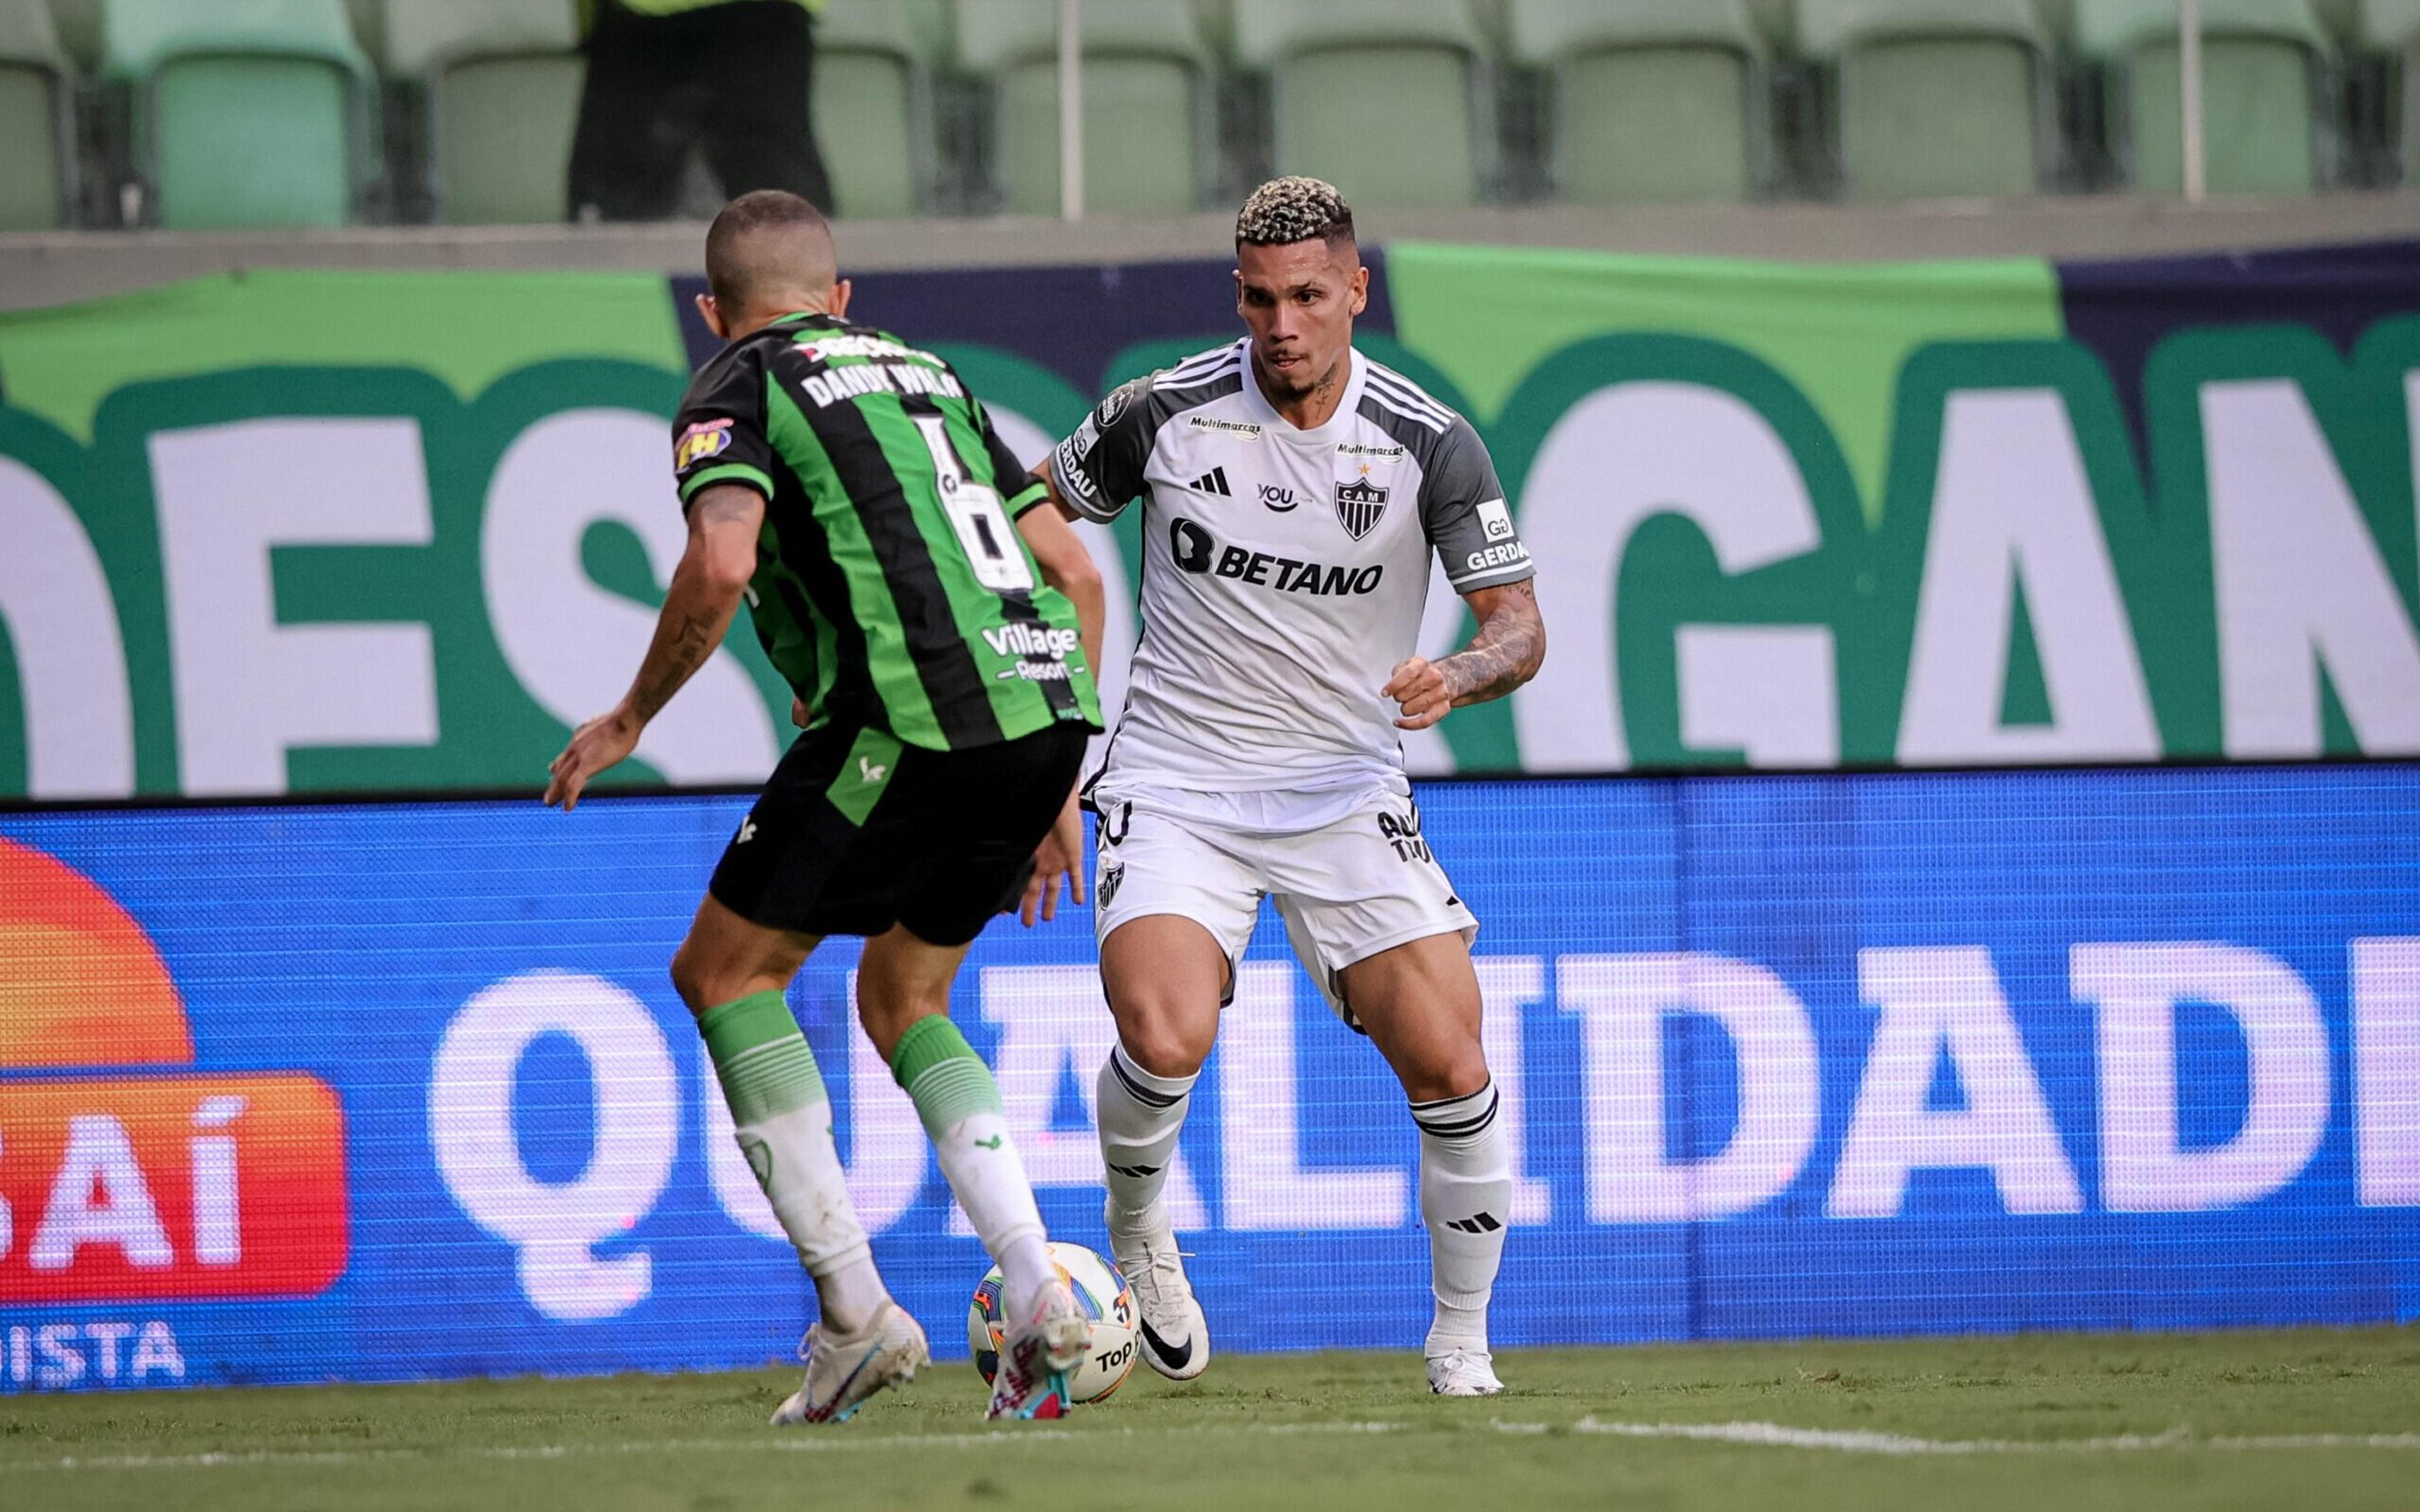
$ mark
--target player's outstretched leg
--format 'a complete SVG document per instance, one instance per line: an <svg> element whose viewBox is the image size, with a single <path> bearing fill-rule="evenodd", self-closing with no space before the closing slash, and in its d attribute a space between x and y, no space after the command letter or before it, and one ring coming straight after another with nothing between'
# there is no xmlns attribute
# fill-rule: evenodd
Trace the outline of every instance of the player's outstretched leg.
<svg viewBox="0 0 2420 1512"><path fill-rule="evenodd" d="M1480 1038L1481 1004L1466 945L1459 933L1416 938L1343 969L1345 996L1404 1087L1420 1137L1420 1211L1431 1235L1435 1315L1423 1350L1431 1391L1454 1397L1492 1395L1504 1389L1494 1372L1487 1336L1486 1313L1504 1248L1512 1189L1509 1157Z"/></svg>
<svg viewBox="0 0 2420 1512"><path fill-rule="evenodd" d="M1003 1275L1002 1307L1011 1326L1002 1350L989 1415L995 1418L1058 1417L1071 1404L1065 1375L1082 1360L1091 1331L1047 1251L1045 1231L1024 1166L1009 1134L996 1081L945 1013L949 983L966 949L933 947L896 928L868 942L859 980L860 1011L872 1038L888 1057L893 1076L914 1103L954 1195Z"/></svg>
<svg viewBox="0 0 2420 1512"><path fill-rule="evenodd" d="M1214 935L1192 919L1173 915L1149 915L1118 925L1102 944L1103 980L1121 1035L1096 1079L1096 1112L1108 1192L1104 1218L1114 1258L1132 1288L1141 1327L1144 1361L1162 1377L1182 1381L1202 1375L1210 1359L1210 1342L1204 1315L1187 1281L1163 1193L1200 1066L1212 1045L1229 963Z"/></svg>
<svg viewBox="0 0 2420 1512"><path fill-rule="evenodd" d="M892 1303L874 1266L866 1235L854 1211L833 1140L831 1106L816 1063L779 989L762 987L700 1011L697 1023L732 1113L737 1143L818 1292L820 1316L800 1345L808 1367L803 1384L771 1416L774 1424L845 1420L876 1392L909 1380L930 1357L924 1335L913 1319ZM675 983L692 999L736 980L704 959L714 942L753 928L708 902L721 917L702 919L675 964ZM752 980L782 980L779 964ZM784 943L773 950L804 954Z"/></svg>

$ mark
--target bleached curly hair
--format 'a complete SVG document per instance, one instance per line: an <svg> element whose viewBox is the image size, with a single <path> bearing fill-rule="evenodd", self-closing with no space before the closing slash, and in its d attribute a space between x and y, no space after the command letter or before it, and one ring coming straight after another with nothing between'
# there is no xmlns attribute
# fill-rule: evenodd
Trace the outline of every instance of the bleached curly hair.
<svg viewBox="0 0 2420 1512"><path fill-rule="evenodd" d="M1332 246L1356 239L1352 211L1338 189L1320 179L1300 176L1286 176L1265 182L1251 193L1238 213L1235 231L1238 245L1278 246L1319 239Z"/></svg>

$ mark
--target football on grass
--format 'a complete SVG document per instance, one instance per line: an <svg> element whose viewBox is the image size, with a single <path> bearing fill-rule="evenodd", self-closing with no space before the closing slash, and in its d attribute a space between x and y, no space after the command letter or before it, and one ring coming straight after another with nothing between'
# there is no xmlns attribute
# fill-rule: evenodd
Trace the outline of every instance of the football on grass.
<svg viewBox="0 0 2420 1512"><path fill-rule="evenodd" d="M1081 1245L1056 1242L1047 1245L1053 1261L1091 1327L1091 1343L1085 1359L1067 1376L1071 1400L1078 1405L1102 1401L1118 1389L1134 1365L1138 1333L1133 1300L1125 1279L1111 1261ZM986 1383L994 1378L1008 1329L1001 1304L1002 1273L995 1266L975 1288L968 1318L970 1349Z"/></svg>

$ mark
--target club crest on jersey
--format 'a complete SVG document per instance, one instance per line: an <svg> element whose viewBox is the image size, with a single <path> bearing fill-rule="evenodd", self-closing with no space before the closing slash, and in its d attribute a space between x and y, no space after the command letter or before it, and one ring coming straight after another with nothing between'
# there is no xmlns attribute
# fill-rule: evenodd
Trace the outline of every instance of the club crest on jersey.
<svg viewBox="0 0 2420 1512"><path fill-rule="evenodd" d="M1365 477L1357 477L1337 486L1336 498L1337 517L1347 534L1356 541L1362 539L1377 525L1386 508L1390 489L1372 483Z"/></svg>
<svg viewBox="0 0 2420 1512"><path fill-rule="evenodd" d="M675 471L684 471L700 461L721 454L729 446L732 419L721 418L690 425L676 440Z"/></svg>

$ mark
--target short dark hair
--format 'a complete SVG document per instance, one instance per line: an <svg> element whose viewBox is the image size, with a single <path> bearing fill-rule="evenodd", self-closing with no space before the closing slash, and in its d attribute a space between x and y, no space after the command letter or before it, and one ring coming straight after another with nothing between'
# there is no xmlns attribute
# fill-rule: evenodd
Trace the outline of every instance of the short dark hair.
<svg viewBox="0 0 2420 1512"><path fill-rule="evenodd" d="M1252 193L1239 211L1235 230L1237 245L1276 246L1319 239L1332 249L1356 241L1353 212L1337 188L1320 179L1300 176L1286 176L1267 181Z"/></svg>
<svg viewBox="0 0 2420 1512"><path fill-rule="evenodd" d="M829 220L812 202L782 190L757 190L728 201L710 224L706 242L706 267L710 291L719 305L737 310L761 290L791 285L808 289L830 285L838 274Z"/></svg>

